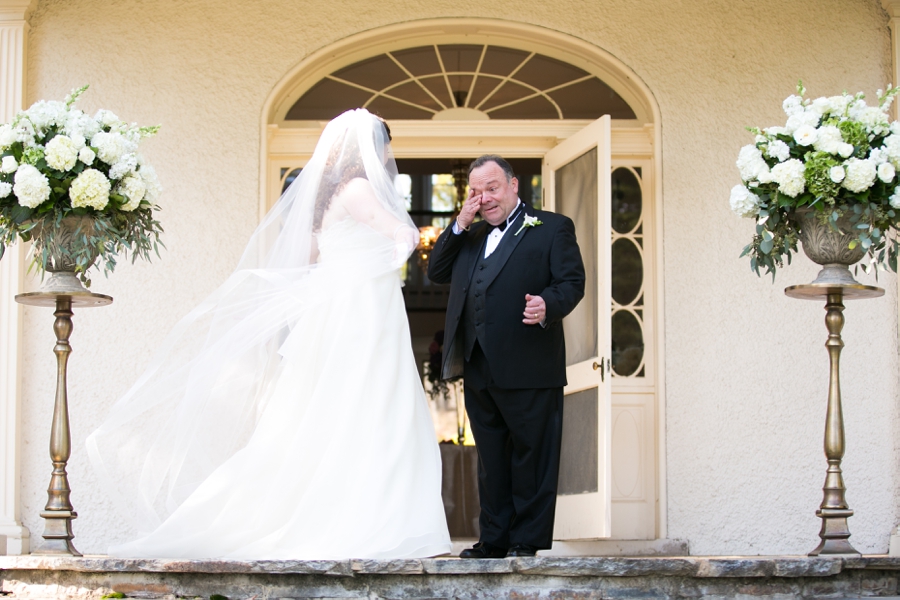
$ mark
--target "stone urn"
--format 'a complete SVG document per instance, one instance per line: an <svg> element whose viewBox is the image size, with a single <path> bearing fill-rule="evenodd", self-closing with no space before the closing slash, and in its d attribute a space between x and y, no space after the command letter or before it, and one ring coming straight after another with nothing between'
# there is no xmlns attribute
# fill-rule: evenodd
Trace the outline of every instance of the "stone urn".
<svg viewBox="0 0 900 600"><path fill-rule="evenodd" d="M846 215L837 221L838 232L828 223L823 223L820 219L820 213L813 209L797 210L798 219L800 223L800 239L804 253L814 262L823 267L812 284L860 285L852 276L849 267L862 259L866 251L860 244L851 250L850 242L857 238L852 226Z"/></svg>
<svg viewBox="0 0 900 600"><path fill-rule="evenodd" d="M45 277L39 291L43 293L87 293L86 289L76 275L76 264L72 258L73 243L77 238L94 235L96 228L94 218L87 216L70 216L62 219L57 228L54 219L39 220L31 231L35 259L39 263L44 252L47 252L46 271L49 277ZM93 248L82 271L86 271L95 261L100 252Z"/></svg>

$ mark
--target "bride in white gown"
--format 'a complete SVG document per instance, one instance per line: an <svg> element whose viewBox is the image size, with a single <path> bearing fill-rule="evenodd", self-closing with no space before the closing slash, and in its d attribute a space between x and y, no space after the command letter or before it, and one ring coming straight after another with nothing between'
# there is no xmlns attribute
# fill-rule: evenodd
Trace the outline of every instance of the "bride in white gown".
<svg viewBox="0 0 900 600"><path fill-rule="evenodd" d="M113 409L107 421L87 439L91 461L125 514L136 518L139 538L108 550L114 556L261 559L421 558L448 553L450 542L441 500L440 457L421 382L415 366L398 271L414 248L417 233L392 182L397 173L384 123L363 109L344 113L327 126L309 163L255 232L237 269L221 287L177 325L147 371Z"/></svg>

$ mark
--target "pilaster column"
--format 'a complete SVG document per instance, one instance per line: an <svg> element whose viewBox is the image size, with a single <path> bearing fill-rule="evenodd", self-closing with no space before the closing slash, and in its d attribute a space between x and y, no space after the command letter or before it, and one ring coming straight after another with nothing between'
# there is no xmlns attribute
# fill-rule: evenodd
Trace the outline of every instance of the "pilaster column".
<svg viewBox="0 0 900 600"><path fill-rule="evenodd" d="M900 41L898 37L900 33L900 0L882 0L882 5L889 17L889 26L891 33L891 57L892 61L891 72L892 84L900 87ZM894 555L900 555L900 524L893 531L891 536L889 554ZM892 106L892 119L897 120L900 113L900 101L896 100ZM898 298L900 298L900 278L898 278ZM900 323L900 303L898 303L898 323Z"/></svg>
<svg viewBox="0 0 900 600"><path fill-rule="evenodd" d="M8 249L0 264L0 535L6 537L7 554L29 554L30 532L21 524L20 513L20 414L21 366L19 361L22 336L22 309L14 300L14 295L23 291L24 265L22 246L18 244ZM37 0L0 0L0 123L9 122L24 105L25 96L27 18Z"/></svg>

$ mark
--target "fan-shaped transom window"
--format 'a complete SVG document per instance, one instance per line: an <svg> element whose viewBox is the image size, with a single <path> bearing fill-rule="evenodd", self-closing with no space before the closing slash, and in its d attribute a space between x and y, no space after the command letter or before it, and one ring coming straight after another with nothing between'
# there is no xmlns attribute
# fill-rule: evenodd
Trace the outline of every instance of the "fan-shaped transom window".
<svg viewBox="0 0 900 600"><path fill-rule="evenodd" d="M594 119L607 114L616 119L635 119L635 113L622 97L597 77L578 67L538 53L497 46L448 44L425 46L389 52L363 60L333 72L308 89L287 112L286 120L329 120L349 108L364 107L388 119Z"/></svg>

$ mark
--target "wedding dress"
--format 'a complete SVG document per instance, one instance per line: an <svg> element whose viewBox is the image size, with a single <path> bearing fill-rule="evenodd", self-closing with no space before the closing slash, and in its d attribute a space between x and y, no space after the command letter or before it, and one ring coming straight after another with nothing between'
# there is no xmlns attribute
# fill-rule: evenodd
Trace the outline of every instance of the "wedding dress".
<svg viewBox="0 0 900 600"><path fill-rule="evenodd" d="M273 233L264 222L247 248L257 265L236 270L227 283L177 327L157 361L87 442L91 459L126 514L137 515L140 538L109 549L114 556L258 559L421 558L448 553L450 544L441 498L440 456L422 386L413 357L398 268L410 254L410 223L390 181L393 162L386 141L380 138L381 122L360 109L338 117L325 131L313 158L280 202L280 224ZM333 171L347 168L347 155L336 158L335 147L366 163L364 189L369 199L357 198L348 176ZM346 198L347 215L330 221L320 204L333 187Z"/></svg>

